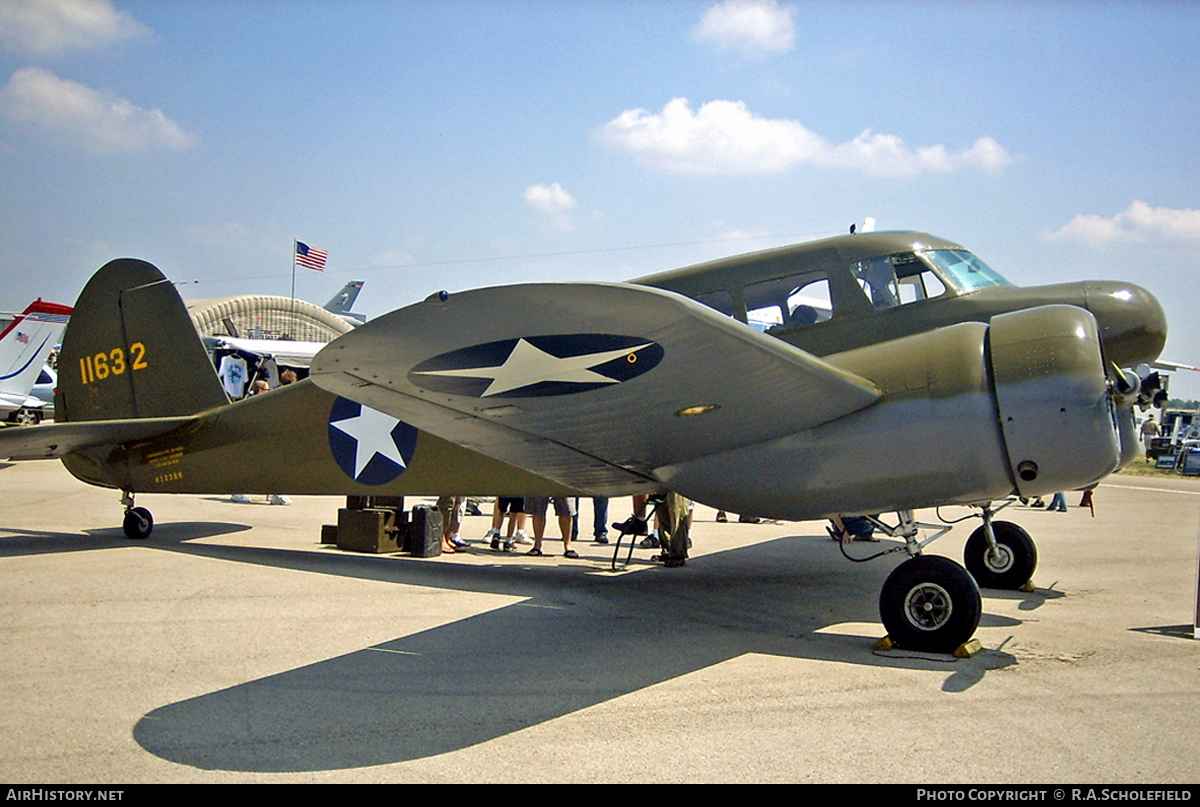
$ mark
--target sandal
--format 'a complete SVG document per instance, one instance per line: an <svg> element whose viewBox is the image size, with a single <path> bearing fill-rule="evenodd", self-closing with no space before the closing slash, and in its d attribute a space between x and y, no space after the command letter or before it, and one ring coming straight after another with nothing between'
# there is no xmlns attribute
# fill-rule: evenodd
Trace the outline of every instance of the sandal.
<svg viewBox="0 0 1200 807"><path fill-rule="evenodd" d="M567 550L564 554L564 558L574 559L578 559L579 557L578 553L574 550Z"/></svg>
<svg viewBox="0 0 1200 807"><path fill-rule="evenodd" d="M543 555L543 553L541 549L535 547L535 548L528 550L525 554L528 556L532 556L539 557Z"/></svg>

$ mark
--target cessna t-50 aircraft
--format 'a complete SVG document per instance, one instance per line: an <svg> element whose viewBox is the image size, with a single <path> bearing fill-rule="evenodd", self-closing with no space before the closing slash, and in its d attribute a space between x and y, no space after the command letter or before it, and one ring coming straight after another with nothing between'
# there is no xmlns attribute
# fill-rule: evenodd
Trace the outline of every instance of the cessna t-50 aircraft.
<svg viewBox="0 0 1200 807"><path fill-rule="evenodd" d="M896 511L909 558L886 580L880 599L881 618L892 640L905 647L946 653L971 638L981 615L977 577L987 586L1020 587L1032 577L1037 551L1023 529L991 518L990 502L1090 486L1132 459L1138 449L1131 408L1157 392L1132 369L1155 360L1165 341L1166 322L1155 298L1134 285L1094 283L1021 289L1008 285L963 248L921 233L855 235L723 261L631 283L539 283L439 294L371 321L328 344L313 360L309 380L229 404L172 284L150 263L123 258L103 266L82 291L59 360L58 424L0 433L0 457L60 457L75 477L122 491L127 535L147 537L153 518L133 501L136 492L386 495L460 493L621 495L672 490L717 508L790 520ZM984 522L968 543L967 569L943 557L922 554L913 509L947 504L979 505ZM765 333L747 325L747 314L777 305L779 325ZM806 336L834 330L850 323L827 343ZM828 295L804 280L821 277Z"/></svg>

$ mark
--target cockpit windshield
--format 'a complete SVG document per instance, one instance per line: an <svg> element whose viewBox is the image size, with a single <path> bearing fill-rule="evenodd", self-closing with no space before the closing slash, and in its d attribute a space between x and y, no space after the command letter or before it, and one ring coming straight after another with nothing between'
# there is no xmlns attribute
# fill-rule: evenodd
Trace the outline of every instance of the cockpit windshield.
<svg viewBox="0 0 1200 807"><path fill-rule="evenodd" d="M990 286L1007 286L1014 285L969 251L963 250L925 250L918 253L938 270L945 280L962 292Z"/></svg>

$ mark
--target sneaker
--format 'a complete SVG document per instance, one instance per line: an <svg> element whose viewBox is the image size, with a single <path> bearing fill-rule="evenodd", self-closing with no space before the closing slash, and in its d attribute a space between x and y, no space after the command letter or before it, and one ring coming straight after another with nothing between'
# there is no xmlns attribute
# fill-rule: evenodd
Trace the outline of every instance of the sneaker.
<svg viewBox="0 0 1200 807"><path fill-rule="evenodd" d="M603 545L609 543L607 533L601 533L596 535L595 534L593 541L594 543Z"/></svg>
<svg viewBox="0 0 1200 807"><path fill-rule="evenodd" d="M494 538L499 538L500 534L499 530L495 528L490 528L482 539L484 541L489 541Z"/></svg>
<svg viewBox="0 0 1200 807"><path fill-rule="evenodd" d="M523 545L531 545L534 543L532 538L529 537L523 529L517 529L515 536L515 543Z"/></svg>
<svg viewBox="0 0 1200 807"><path fill-rule="evenodd" d="M515 548L514 543L511 539L504 541L503 548L505 552L513 552Z"/></svg>
<svg viewBox="0 0 1200 807"><path fill-rule="evenodd" d="M490 548L493 550L500 550L500 543L501 539L498 534L492 537L490 543Z"/></svg>
<svg viewBox="0 0 1200 807"><path fill-rule="evenodd" d="M639 543L640 548L659 548L659 540L657 530L655 530Z"/></svg>
<svg viewBox="0 0 1200 807"><path fill-rule="evenodd" d="M231 501L235 503L244 504L250 504L251 500L249 496L245 494L233 494L231 497Z"/></svg>
<svg viewBox="0 0 1200 807"><path fill-rule="evenodd" d="M457 547L462 548L469 546L469 544L466 540L461 538L457 531L456 533L452 533L449 539L452 544Z"/></svg>
<svg viewBox="0 0 1200 807"><path fill-rule="evenodd" d="M271 494L267 496L269 505L282 505L286 506L291 504L291 500L285 495Z"/></svg>
<svg viewBox="0 0 1200 807"><path fill-rule="evenodd" d="M611 527L625 535L647 535L647 519L640 519L636 516L631 515L629 518L622 522L613 523Z"/></svg>

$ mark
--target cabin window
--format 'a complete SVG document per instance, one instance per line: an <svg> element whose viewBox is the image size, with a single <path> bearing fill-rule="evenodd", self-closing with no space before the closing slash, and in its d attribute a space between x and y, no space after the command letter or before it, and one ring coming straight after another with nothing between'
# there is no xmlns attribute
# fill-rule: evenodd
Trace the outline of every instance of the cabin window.
<svg viewBox="0 0 1200 807"><path fill-rule="evenodd" d="M823 277L796 288L790 295L787 302L789 313L788 326L800 327L826 321L832 317L833 309L828 280Z"/></svg>
<svg viewBox="0 0 1200 807"><path fill-rule="evenodd" d="M777 327L800 327L826 321L833 315L828 279L823 271L801 273L764 281L746 286L743 290L748 316L748 323L762 330Z"/></svg>

